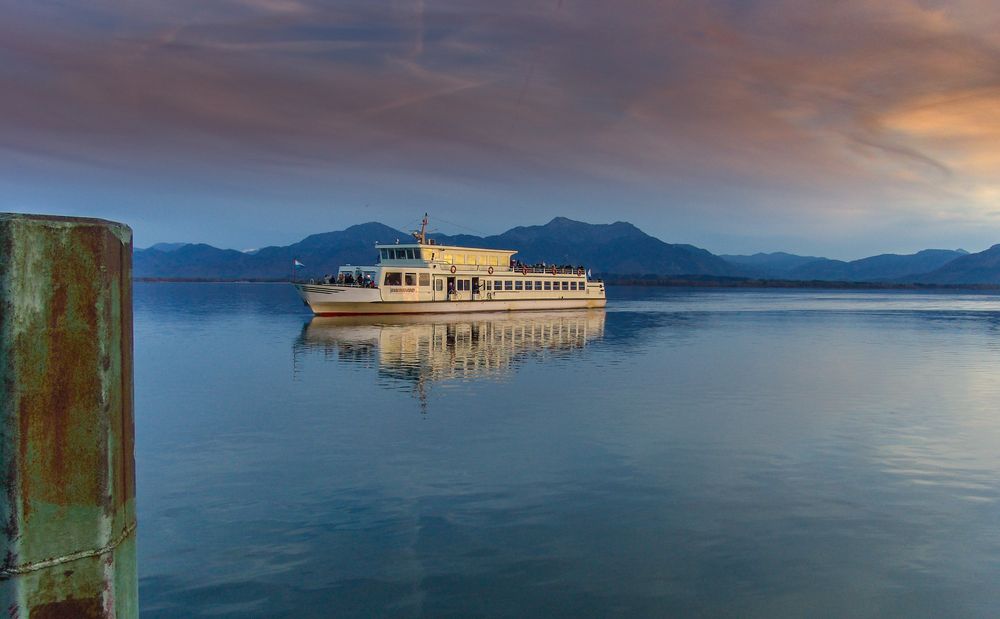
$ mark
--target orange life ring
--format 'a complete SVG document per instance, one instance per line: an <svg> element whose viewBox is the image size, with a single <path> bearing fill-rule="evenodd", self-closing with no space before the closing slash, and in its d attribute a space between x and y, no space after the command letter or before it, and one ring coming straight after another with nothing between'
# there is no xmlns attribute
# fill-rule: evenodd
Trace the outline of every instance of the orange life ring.
<svg viewBox="0 0 1000 619"><path fill-rule="evenodd" d="M522 266L522 271L523 275L527 275L528 273L528 267L526 266Z"/></svg>
<svg viewBox="0 0 1000 619"><path fill-rule="evenodd" d="M491 265L488 269L488 274L492 275L494 272L494 270L492 266Z"/></svg>
<svg viewBox="0 0 1000 619"><path fill-rule="evenodd" d="M552 274L555 275L556 275L557 271L556 267L554 265L551 270Z"/></svg>
<svg viewBox="0 0 1000 619"><path fill-rule="evenodd" d="M452 265L450 268L450 272L454 274L457 270L456 266Z"/></svg>

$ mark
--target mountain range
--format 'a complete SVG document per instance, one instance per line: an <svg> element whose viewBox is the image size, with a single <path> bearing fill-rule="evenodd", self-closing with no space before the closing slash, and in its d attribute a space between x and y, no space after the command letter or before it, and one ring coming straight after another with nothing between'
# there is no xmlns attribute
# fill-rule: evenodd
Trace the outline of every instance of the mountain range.
<svg viewBox="0 0 1000 619"><path fill-rule="evenodd" d="M516 227L498 235L487 236L430 234L436 243L518 250L517 258L526 263L582 264L605 276L634 277L672 277L685 276L822 281L939 284L1000 284L1000 245L972 255L962 250L930 249L907 255L885 254L853 261L842 261L813 256L800 256L783 252L719 256L692 245L666 243L625 222L591 224L558 217L544 225ZM239 280L279 280L289 278L293 259L306 265L298 275L315 276L336 272L340 265L374 263L374 245L409 241L411 235L380 223L368 222L339 231L314 234L294 244L243 252L193 243L160 243L147 249L134 250L133 276L148 279Z"/></svg>
<svg viewBox="0 0 1000 619"><path fill-rule="evenodd" d="M968 253L962 250L928 249L912 254L905 255L893 254L884 254L851 261L843 261L817 257L799 256L784 253L760 254L749 256L724 256L728 261L742 266L757 276L766 278L808 281L881 282L916 282L923 274L927 274Z"/></svg>

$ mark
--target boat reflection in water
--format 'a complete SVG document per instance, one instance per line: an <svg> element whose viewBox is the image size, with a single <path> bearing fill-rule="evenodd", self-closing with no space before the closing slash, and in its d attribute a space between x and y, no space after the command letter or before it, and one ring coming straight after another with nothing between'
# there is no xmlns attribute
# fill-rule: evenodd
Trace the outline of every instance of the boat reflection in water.
<svg viewBox="0 0 1000 619"><path fill-rule="evenodd" d="M474 314L316 317L306 324L296 345L296 352L321 352L327 360L376 366L379 376L408 382L424 403L429 383L433 382L501 377L514 369L523 360L534 355L571 353L602 337L604 333L605 311L601 310Z"/></svg>

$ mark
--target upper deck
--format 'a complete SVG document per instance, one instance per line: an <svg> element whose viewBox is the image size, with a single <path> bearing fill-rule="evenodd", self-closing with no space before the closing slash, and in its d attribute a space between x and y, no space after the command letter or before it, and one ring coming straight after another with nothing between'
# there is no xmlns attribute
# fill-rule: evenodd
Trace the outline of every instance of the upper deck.
<svg viewBox="0 0 1000 619"><path fill-rule="evenodd" d="M511 270L511 257L516 254L517 250L490 249L431 244L411 243L407 244L376 245L379 255L379 265L386 267L430 267L434 265L456 266L460 268L484 268L492 267L498 271Z"/></svg>

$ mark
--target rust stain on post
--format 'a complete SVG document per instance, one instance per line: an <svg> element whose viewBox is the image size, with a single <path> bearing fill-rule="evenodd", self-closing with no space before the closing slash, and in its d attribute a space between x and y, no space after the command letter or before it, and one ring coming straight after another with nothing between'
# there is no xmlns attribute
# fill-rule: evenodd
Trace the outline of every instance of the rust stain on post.
<svg viewBox="0 0 1000 619"><path fill-rule="evenodd" d="M125 225L99 220L0 213L0 472L4 486L0 499L0 522L3 528L2 565L0 569L0 613L5 608L11 617L138 617L135 563L135 522L134 431L132 377L131 230Z"/></svg>

